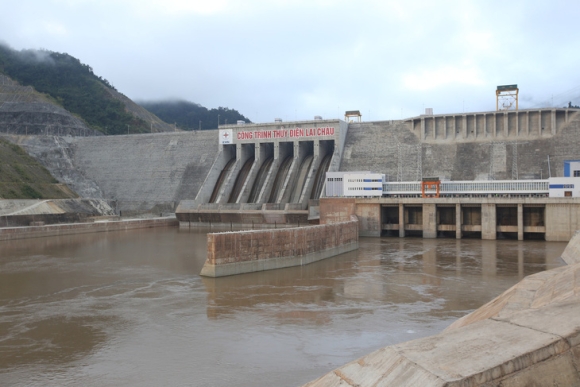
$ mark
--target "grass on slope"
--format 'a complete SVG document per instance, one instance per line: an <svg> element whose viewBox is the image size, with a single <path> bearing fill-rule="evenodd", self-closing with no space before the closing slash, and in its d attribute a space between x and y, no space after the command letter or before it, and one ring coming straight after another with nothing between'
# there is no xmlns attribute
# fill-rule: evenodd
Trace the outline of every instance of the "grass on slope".
<svg viewBox="0 0 580 387"><path fill-rule="evenodd" d="M73 198L78 196L65 185L60 183L40 164L25 152L22 148L3 139L0 139L0 199L52 199Z"/></svg>

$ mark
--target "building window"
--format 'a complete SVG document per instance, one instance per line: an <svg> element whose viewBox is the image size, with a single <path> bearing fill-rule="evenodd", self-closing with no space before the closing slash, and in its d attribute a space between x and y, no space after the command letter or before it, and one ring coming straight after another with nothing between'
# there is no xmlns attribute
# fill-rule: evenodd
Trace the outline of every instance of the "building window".
<svg viewBox="0 0 580 387"><path fill-rule="evenodd" d="M580 177L580 170L575 170L573 176L576 177Z"/></svg>

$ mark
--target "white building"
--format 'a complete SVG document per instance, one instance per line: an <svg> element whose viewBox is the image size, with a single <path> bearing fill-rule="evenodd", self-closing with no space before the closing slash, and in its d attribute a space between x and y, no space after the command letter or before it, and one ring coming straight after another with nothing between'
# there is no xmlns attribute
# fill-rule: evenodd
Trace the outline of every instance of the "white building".
<svg viewBox="0 0 580 387"><path fill-rule="evenodd" d="M580 177L556 177L554 178L549 178L549 197L580 197Z"/></svg>
<svg viewBox="0 0 580 387"><path fill-rule="evenodd" d="M368 171L360 172L327 172L326 177L326 197L381 197L383 193L383 183L385 180L385 175Z"/></svg>
<svg viewBox="0 0 580 387"><path fill-rule="evenodd" d="M580 160L565 160L564 163L564 176L567 177L580 177Z"/></svg>

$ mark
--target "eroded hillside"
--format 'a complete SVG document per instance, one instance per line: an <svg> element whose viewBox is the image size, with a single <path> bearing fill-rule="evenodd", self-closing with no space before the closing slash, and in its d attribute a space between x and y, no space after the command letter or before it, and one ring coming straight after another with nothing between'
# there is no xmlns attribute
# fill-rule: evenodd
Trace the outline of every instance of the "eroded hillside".
<svg viewBox="0 0 580 387"><path fill-rule="evenodd" d="M0 138L0 199L50 199L73 198L78 196L67 185L59 183L40 163L30 156L19 146Z"/></svg>

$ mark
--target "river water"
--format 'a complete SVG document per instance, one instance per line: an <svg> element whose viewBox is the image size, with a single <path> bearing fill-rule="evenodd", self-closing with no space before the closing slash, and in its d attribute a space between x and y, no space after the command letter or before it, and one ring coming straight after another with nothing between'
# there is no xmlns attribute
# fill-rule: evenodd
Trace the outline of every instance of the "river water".
<svg viewBox="0 0 580 387"><path fill-rule="evenodd" d="M0 386L299 386L331 370L381 347L438 333L456 319L484 304L527 275L562 265L559 257L566 244L537 241L497 241L403 238L362 238L359 250L306 266L216 279L201 278L198 274L205 260L207 238L203 232L167 228L34 239L0 243Z"/></svg>

